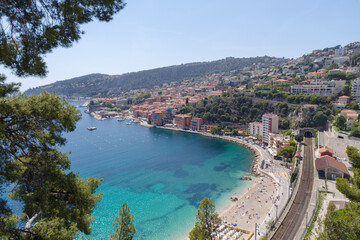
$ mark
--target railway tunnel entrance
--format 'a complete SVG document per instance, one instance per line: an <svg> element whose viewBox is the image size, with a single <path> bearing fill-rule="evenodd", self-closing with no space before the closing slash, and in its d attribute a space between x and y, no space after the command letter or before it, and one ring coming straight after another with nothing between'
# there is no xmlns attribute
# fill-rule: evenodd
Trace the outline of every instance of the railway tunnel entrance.
<svg viewBox="0 0 360 240"><path fill-rule="evenodd" d="M304 137L311 138L313 137L312 132L308 131L304 133Z"/></svg>
<svg viewBox="0 0 360 240"><path fill-rule="evenodd" d="M301 128L300 131L300 133L304 135L304 137L308 138L312 138L315 137L316 132L317 130L313 128Z"/></svg>

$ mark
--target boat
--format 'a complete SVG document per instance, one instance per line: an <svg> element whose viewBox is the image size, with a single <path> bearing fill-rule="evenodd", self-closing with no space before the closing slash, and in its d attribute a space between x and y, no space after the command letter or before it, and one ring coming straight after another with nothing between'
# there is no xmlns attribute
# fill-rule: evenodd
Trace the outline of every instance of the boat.
<svg viewBox="0 0 360 240"><path fill-rule="evenodd" d="M122 117L119 117L118 119L117 117L117 121L124 121L126 119Z"/></svg>
<svg viewBox="0 0 360 240"><path fill-rule="evenodd" d="M90 131L96 130L98 128L94 127L88 127L87 129Z"/></svg>
<svg viewBox="0 0 360 240"><path fill-rule="evenodd" d="M125 123L128 125L129 125L133 124L130 122Z"/></svg>
<svg viewBox="0 0 360 240"><path fill-rule="evenodd" d="M134 119L132 120L131 121L131 122L136 123L140 123L140 120L138 119Z"/></svg>

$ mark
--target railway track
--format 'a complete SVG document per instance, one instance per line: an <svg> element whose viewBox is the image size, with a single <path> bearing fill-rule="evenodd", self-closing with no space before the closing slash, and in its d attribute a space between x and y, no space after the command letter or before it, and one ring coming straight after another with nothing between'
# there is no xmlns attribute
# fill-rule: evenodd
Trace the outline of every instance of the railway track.
<svg viewBox="0 0 360 240"><path fill-rule="evenodd" d="M303 169L299 187L293 203L283 221L278 228L272 238L276 240L293 240L302 222L305 217L307 211L311 196L313 184L314 169L313 164L313 153L312 138L305 138L305 143L306 145L304 149Z"/></svg>

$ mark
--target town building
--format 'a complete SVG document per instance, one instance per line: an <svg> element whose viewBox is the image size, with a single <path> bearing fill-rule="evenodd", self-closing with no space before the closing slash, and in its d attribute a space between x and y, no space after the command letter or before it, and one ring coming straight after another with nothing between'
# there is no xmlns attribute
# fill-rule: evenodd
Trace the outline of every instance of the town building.
<svg viewBox="0 0 360 240"><path fill-rule="evenodd" d="M359 114L354 110L349 109L345 109L341 111L340 114L341 115L345 117L347 121L347 130L350 130L351 128L358 119Z"/></svg>
<svg viewBox="0 0 360 240"><path fill-rule="evenodd" d="M160 126L164 124L163 119L165 118L165 114L161 111L155 111L153 112L152 112L150 116L151 124L158 126Z"/></svg>
<svg viewBox="0 0 360 240"><path fill-rule="evenodd" d="M340 96L335 103L335 106L340 108L344 108L349 102L350 101L350 97L348 96Z"/></svg>
<svg viewBox="0 0 360 240"><path fill-rule="evenodd" d="M201 130L201 126L203 123L203 119L201 118L192 118L191 121L191 130L196 131L197 131Z"/></svg>
<svg viewBox="0 0 360 240"><path fill-rule="evenodd" d="M338 56L340 57L336 57L332 58L333 62L334 62L340 65L343 65L345 62L350 60L350 57L346 56Z"/></svg>
<svg viewBox="0 0 360 240"><path fill-rule="evenodd" d="M278 116L274 114L268 113L269 114L264 114L262 117L262 121L263 135L262 133L264 143L268 144L270 143L269 134L270 133L278 133L278 126L279 120Z"/></svg>
<svg viewBox="0 0 360 240"><path fill-rule="evenodd" d="M320 156L328 156L333 157L334 153L334 152L331 148L325 147L321 147L319 150Z"/></svg>
<svg viewBox="0 0 360 240"><path fill-rule="evenodd" d="M343 70L341 69L332 69L328 71L328 74L331 74L343 72Z"/></svg>
<svg viewBox="0 0 360 240"><path fill-rule="evenodd" d="M190 125L191 125L191 121L192 117L190 115L186 114L177 114L176 116L175 114L174 120L174 124L175 124L177 128L185 129L189 129Z"/></svg>
<svg viewBox="0 0 360 240"><path fill-rule="evenodd" d="M323 178L328 179L335 180L335 178L344 178L349 179L350 175L347 169L345 164L338 161L334 158L329 156L323 156L315 160L316 169L318 172L319 178Z"/></svg>
<svg viewBox="0 0 360 240"><path fill-rule="evenodd" d="M360 103L360 78L355 79L352 83L352 98L356 101L354 102Z"/></svg>
<svg viewBox="0 0 360 240"><path fill-rule="evenodd" d="M288 136L284 136L283 134L269 133L269 144L268 144L271 150L270 152L275 156L276 156L279 151L284 148L290 146L290 137Z"/></svg>
<svg viewBox="0 0 360 240"><path fill-rule="evenodd" d="M201 125L200 128L201 131L211 132L211 128L217 127L217 125Z"/></svg>
<svg viewBox="0 0 360 240"><path fill-rule="evenodd" d="M340 47L340 48L335 49L335 55L338 56L344 56L346 53L346 49L344 47Z"/></svg>
<svg viewBox="0 0 360 240"><path fill-rule="evenodd" d="M295 85L291 86L291 93L294 94L317 94L325 96L336 94L341 91L346 81L344 80L337 80L327 81L317 80L319 81L314 81L312 82L308 85Z"/></svg>
<svg viewBox="0 0 360 240"><path fill-rule="evenodd" d="M263 127L262 123L258 122L253 122L249 123L249 128L248 126L249 134L255 136L257 135L262 136L263 134Z"/></svg>
<svg viewBox="0 0 360 240"><path fill-rule="evenodd" d="M318 105L316 104L305 104L304 103L303 108L306 112L317 111L318 107Z"/></svg>
<svg viewBox="0 0 360 240"><path fill-rule="evenodd" d="M355 67L357 66L353 67L348 67L346 71L346 73L359 73L360 72L359 67Z"/></svg>

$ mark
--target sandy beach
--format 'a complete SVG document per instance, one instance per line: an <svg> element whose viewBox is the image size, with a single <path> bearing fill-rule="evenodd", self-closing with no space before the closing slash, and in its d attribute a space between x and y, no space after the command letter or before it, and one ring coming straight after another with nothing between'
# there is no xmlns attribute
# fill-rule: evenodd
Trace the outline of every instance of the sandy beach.
<svg viewBox="0 0 360 240"><path fill-rule="evenodd" d="M233 196L238 198L238 200L230 203L232 204L227 209L220 213L220 217L222 218L224 223L230 226L234 223L238 226L235 227L248 231L255 232L255 223L262 224L268 215L272 207L277 201L278 185L272 178L265 176L261 177L256 177L252 186L244 193L238 196Z"/></svg>

